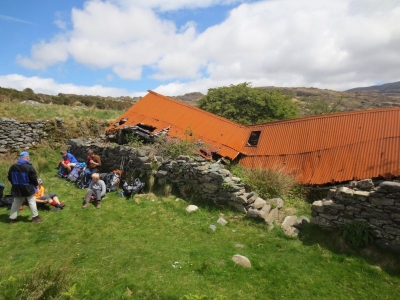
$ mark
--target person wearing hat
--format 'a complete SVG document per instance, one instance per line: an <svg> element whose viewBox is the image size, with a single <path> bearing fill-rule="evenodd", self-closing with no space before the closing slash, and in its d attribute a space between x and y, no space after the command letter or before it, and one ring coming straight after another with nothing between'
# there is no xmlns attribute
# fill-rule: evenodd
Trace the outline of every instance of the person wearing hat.
<svg viewBox="0 0 400 300"><path fill-rule="evenodd" d="M11 225L15 223L17 218L20 206L27 200L32 216L32 222L35 223L41 222L44 220L39 217L36 202L35 194L38 183L37 175L36 171L30 162L29 153L24 151L20 153L20 157L18 161L10 167L8 174L8 179L12 185L11 193L14 199L11 209L9 223Z"/></svg>

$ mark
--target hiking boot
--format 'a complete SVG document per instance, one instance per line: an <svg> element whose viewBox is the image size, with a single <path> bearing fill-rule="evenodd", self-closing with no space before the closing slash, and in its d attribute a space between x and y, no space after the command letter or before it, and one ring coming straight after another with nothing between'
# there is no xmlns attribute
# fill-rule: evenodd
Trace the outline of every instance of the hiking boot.
<svg viewBox="0 0 400 300"><path fill-rule="evenodd" d="M86 209L89 205L89 203L84 202L86 203L82 206L82 209Z"/></svg>
<svg viewBox="0 0 400 300"><path fill-rule="evenodd" d="M15 219L9 219L9 224L12 225L18 221Z"/></svg>
<svg viewBox="0 0 400 300"><path fill-rule="evenodd" d="M99 209L101 208L101 203L102 202L98 201L97 202L96 208Z"/></svg>
<svg viewBox="0 0 400 300"><path fill-rule="evenodd" d="M38 216L32 218L32 223L38 223L43 222L43 219Z"/></svg>

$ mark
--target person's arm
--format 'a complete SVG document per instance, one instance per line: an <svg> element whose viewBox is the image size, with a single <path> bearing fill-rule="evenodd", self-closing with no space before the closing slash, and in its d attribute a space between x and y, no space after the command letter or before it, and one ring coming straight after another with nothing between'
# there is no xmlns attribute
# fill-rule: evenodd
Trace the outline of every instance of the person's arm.
<svg viewBox="0 0 400 300"><path fill-rule="evenodd" d="M88 187L88 189L92 189L93 183L93 181L91 181Z"/></svg>
<svg viewBox="0 0 400 300"><path fill-rule="evenodd" d="M99 182L101 185L101 196L103 197L106 193L106 186L103 180L100 180Z"/></svg>
<svg viewBox="0 0 400 300"><path fill-rule="evenodd" d="M12 184L11 168L10 167L8 174L8 179L11 184Z"/></svg>
<svg viewBox="0 0 400 300"><path fill-rule="evenodd" d="M93 163L98 167L102 166L101 165L101 160L100 156L95 156L93 160Z"/></svg>

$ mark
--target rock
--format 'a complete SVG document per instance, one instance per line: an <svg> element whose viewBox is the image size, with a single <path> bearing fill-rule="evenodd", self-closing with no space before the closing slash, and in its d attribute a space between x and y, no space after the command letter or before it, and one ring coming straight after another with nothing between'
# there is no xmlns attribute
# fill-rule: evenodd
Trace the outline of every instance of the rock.
<svg viewBox="0 0 400 300"><path fill-rule="evenodd" d="M242 213L245 213L246 215L247 211L246 208L241 204L240 203L232 202L228 202L228 204L235 208L237 210Z"/></svg>
<svg viewBox="0 0 400 300"><path fill-rule="evenodd" d="M244 248L244 245L240 244L235 244L235 248L242 249L240 248Z"/></svg>
<svg viewBox="0 0 400 300"><path fill-rule="evenodd" d="M269 213L264 219L267 224L272 225L273 225L274 221L278 219L278 215L279 213L278 208L273 208L275 209L272 209Z"/></svg>
<svg viewBox="0 0 400 300"><path fill-rule="evenodd" d="M163 170L159 170L158 172L157 170L156 177L161 178L165 178L168 174L168 172Z"/></svg>
<svg viewBox="0 0 400 300"><path fill-rule="evenodd" d="M252 218L263 218L264 216L264 214L260 211L256 209L252 208L249 208L247 212L247 215L245 216Z"/></svg>
<svg viewBox="0 0 400 300"><path fill-rule="evenodd" d="M400 192L400 183L387 181L385 181L379 184L379 186L380 188L391 191L396 192Z"/></svg>
<svg viewBox="0 0 400 300"><path fill-rule="evenodd" d="M3 148L0 148L0 153L4 153L8 152L8 150Z"/></svg>
<svg viewBox="0 0 400 300"><path fill-rule="evenodd" d="M223 218L221 216L217 221L217 223L221 225L222 226L228 225L227 224L228 222Z"/></svg>
<svg viewBox="0 0 400 300"><path fill-rule="evenodd" d="M252 206L256 209L260 209L263 208L266 203L266 201L259 197L253 202Z"/></svg>
<svg viewBox="0 0 400 300"><path fill-rule="evenodd" d="M251 264L250 260L247 257L237 254L233 256L232 259L235 263L246 268L251 268Z"/></svg>
<svg viewBox="0 0 400 300"><path fill-rule="evenodd" d="M247 196L247 202L251 204L252 203L258 198L258 194L254 192L250 192Z"/></svg>
<svg viewBox="0 0 400 300"><path fill-rule="evenodd" d="M291 227L295 224L297 220L297 216L287 216L284 220L281 226L281 228L285 230L290 227Z"/></svg>
<svg viewBox="0 0 400 300"><path fill-rule="evenodd" d="M303 228L306 225L310 223L309 217L308 219L306 216L301 216L299 217L298 217L294 225L293 226L299 229Z"/></svg>
<svg viewBox="0 0 400 300"><path fill-rule="evenodd" d="M280 198L273 198L268 200L267 199L267 203L272 205L273 206L274 206L279 209L283 207L284 205L284 201Z"/></svg>
<svg viewBox="0 0 400 300"><path fill-rule="evenodd" d="M265 215L266 216L268 215L271 210L271 205L269 204L265 204L262 208L261 210Z"/></svg>
<svg viewBox="0 0 400 300"><path fill-rule="evenodd" d="M211 224L209 227L209 229L210 229L215 232L217 228L216 226Z"/></svg>
<svg viewBox="0 0 400 300"><path fill-rule="evenodd" d="M190 213L195 211L198 210L198 206L194 205L189 205L188 207L187 205L186 211Z"/></svg>
<svg viewBox="0 0 400 300"><path fill-rule="evenodd" d="M363 179L365 180L361 180L356 183L356 187L361 190L370 190L374 188L374 185L372 180L370 179Z"/></svg>

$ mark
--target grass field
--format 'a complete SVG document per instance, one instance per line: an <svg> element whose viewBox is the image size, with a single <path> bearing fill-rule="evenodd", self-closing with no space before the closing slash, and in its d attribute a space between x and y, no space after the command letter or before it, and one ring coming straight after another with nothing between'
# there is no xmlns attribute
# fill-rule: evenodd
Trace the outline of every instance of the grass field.
<svg viewBox="0 0 400 300"><path fill-rule="evenodd" d="M41 177L48 192L56 192L67 205L63 211L56 213L44 210L39 213L45 222L31 225L29 208L20 212L20 222L8 226L8 210L0 207L0 299L267 299L397 299L400 292L399 260L390 255L377 256L383 264L374 263L374 257L367 259L360 255L339 253L342 245L338 244L335 233L323 232L310 225L302 231L300 238L286 238L277 227L269 233L265 224L246 219L236 212L201 205L199 211L189 214L184 210L188 203L174 197L162 198L149 194L127 200L116 194L108 194L100 211L93 206L83 211L81 207L84 192L54 176L58 155L57 149L39 149L31 152L31 158ZM4 156L0 158L0 181L6 183L5 174L16 157ZM246 269L234 264L231 258L235 253L247 256L253 264L252 268ZM222 213L229 223L226 227L219 226L216 222ZM218 226L214 233L208 228L211 223ZM242 244L244 248L236 248L235 244ZM7 183L6 192L10 189Z"/></svg>
<svg viewBox="0 0 400 300"><path fill-rule="evenodd" d="M55 116L63 118L71 118L72 116L76 118L85 117L89 117L104 120L114 120L123 112L118 110L101 110L93 107L77 106L73 107L62 105L42 105L38 106L34 105L24 104L17 102L0 102L1 117L17 118L20 120L34 120L39 119L54 118Z"/></svg>

